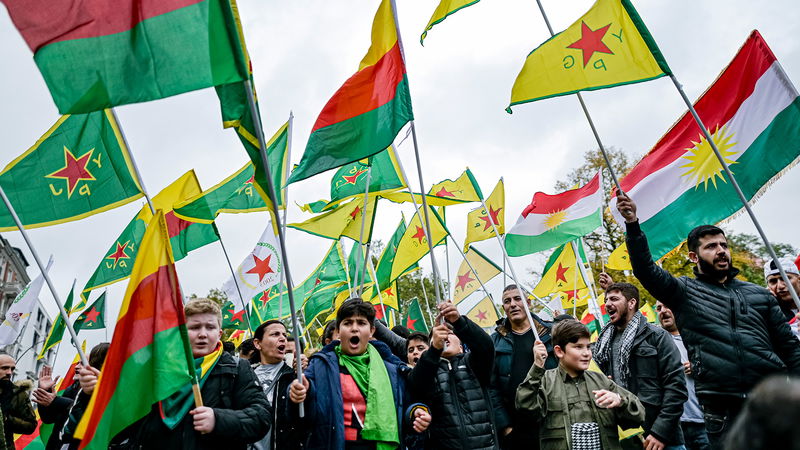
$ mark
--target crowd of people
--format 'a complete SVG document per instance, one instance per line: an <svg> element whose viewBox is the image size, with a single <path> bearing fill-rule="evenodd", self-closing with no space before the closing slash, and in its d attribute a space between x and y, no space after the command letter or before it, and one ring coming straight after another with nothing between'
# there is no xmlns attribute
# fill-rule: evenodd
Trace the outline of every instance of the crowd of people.
<svg viewBox="0 0 800 450"><path fill-rule="evenodd" d="M174 448L221 449L325 449L350 450L417 449L622 449L673 450L800 448L800 380L800 341L797 335L797 310L773 260L763 267L767 289L737 279L723 230L713 226L696 227L687 237L688 257L694 264L694 277L674 277L654 262L636 216L636 205L622 194L616 203L626 222L626 238L634 275L657 301L658 325L650 323L639 311L643 297L634 285L615 281L605 273L599 277L609 321L593 343L586 325L566 314L547 321L530 312L530 301L518 286L508 285L501 294L504 315L490 336L448 301L439 304L435 328L428 334L386 328L370 303L354 297L344 302L324 330L321 350L296 354L293 340L282 321L268 320L238 347L238 356L223 350L220 307L210 299L194 299L185 305L188 334L200 379L203 406L194 406L190 385L151 408L151 413L115 436L109 448L127 449ZM54 425L46 449L77 449L73 433L96 385L109 345L105 342L91 350L88 367L78 367L73 385L57 395L51 369L45 366L37 383L13 383L14 359L0 354L0 404L4 439L0 448L13 448L13 433L32 434L37 422L30 399L36 404L41 422ZM800 273L792 260L780 261L795 289L800 291ZM623 440L620 430L639 429ZM297 363L304 375L298 380Z"/></svg>

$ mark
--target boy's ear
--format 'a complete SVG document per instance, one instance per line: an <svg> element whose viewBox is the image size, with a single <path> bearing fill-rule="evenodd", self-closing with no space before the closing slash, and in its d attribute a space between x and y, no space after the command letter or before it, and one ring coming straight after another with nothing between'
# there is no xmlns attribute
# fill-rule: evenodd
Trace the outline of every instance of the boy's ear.
<svg viewBox="0 0 800 450"><path fill-rule="evenodd" d="M564 350L560 347L560 346L556 345L553 347L553 351L557 358L563 358L565 354Z"/></svg>
<svg viewBox="0 0 800 450"><path fill-rule="evenodd" d="M373 337L375 331L375 327L376 326L372 325L370 327L370 337Z"/></svg>

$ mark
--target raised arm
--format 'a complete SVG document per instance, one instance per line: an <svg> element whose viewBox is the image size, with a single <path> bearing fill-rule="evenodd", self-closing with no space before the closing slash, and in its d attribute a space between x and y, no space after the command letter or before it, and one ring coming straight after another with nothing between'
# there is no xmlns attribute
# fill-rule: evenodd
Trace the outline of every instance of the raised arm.
<svg viewBox="0 0 800 450"><path fill-rule="evenodd" d="M373 322L375 329L373 336L376 339L383 342L388 345L393 354L404 362L407 354L407 340L392 331L376 318Z"/></svg>

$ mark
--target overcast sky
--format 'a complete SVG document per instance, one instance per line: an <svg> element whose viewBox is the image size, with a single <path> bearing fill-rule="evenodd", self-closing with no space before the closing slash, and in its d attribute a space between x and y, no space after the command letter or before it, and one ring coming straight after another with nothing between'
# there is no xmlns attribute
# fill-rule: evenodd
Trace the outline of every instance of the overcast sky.
<svg viewBox="0 0 800 450"><path fill-rule="evenodd" d="M426 185L457 176L469 165L487 196L501 175L506 183L506 222L511 225L536 191L553 192L553 184L582 163L583 152L597 147L574 95L517 106L512 116L505 112L512 85L528 52L550 37L534 0L485 0L448 18L429 33L423 48L418 38L438 1L434 0L397 0ZM355 70L369 45L369 31L378 0L325 0L287 1L239 0L266 132L269 137L294 111L293 163L300 159L312 125L325 102ZM795 0L756 2L741 0L653 0L633 2L691 99L701 94L730 60L752 30L758 28L794 81L800 77L800 46L797 36L800 8ZM149 192L153 195L190 168L195 170L204 188L211 187L237 169L248 159L233 132L221 128L218 100L212 88L153 102L119 107L117 113ZM28 148L58 119L57 110L26 46L4 11L0 13L0 60L5 61L0 76L0 164L5 165ZM670 80L665 79L584 94L605 145L620 148L636 159L646 152L686 109ZM43 259L52 253L56 260L51 274L63 299L74 277L81 288L113 242L143 203L139 201L84 220L29 232ZM800 172L792 170L776 183L754 207L770 239L800 246L796 225ZM184 293L204 294L211 288L219 287L230 275L218 244L197 250L177 264ZM221 215L217 222L235 266L251 250L266 224L267 213ZM287 234L290 265L295 282L304 280L332 242L290 229ZM590 0L543 0L555 31L563 30L591 6ZM304 203L328 197L329 173L290 186L289 201ZM414 208L381 202L373 236L386 242L403 210L409 219ZM448 223L457 241L463 242L466 214L475 204L449 208ZM109 287L109 323L114 323L127 282ZM544 263L542 254L513 260L519 274ZM410 138L398 148L407 171L415 167ZM498 262L502 261L496 241L477 243L477 247ZM737 232L756 233L748 218L738 218L729 226ZM18 231L3 235L29 255ZM302 221L308 216L293 206L289 211L289 222ZM51 313L56 306L45 288L40 299ZM88 331L89 344L103 339L103 331ZM450 249L451 273L455 272L461 259ZM500 276L488 285L498 293L503 281ZM29 256L31 278L39 272ZM445 273L443 252L438 253L441 269ZM426 257L422 266L431 270Z"/></svg>

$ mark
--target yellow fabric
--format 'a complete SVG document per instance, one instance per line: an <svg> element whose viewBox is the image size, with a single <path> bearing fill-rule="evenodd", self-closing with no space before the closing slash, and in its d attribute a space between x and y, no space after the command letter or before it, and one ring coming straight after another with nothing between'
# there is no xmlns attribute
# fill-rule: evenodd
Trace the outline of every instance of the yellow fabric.
<svg viewBox="0 0 800 450"><path fill-rule="evenodd" d="M245 334L244 330L236 330L229 336L229 341L233 343L237 349L239 347L244 339L245 335Z"/></svg>
<svg viewBox="0 0 800 450"><path fill-rule="evenodd" d="M657 315L655 310L651 304L645 302L643 306L639 310L647 319L649 323L655 323L657 320Z"/></svg>
<svg viewBox="0 0 800 450"><path fill-rule="evenodd" d="M570 309L575 307L574 303L577 297L577 307L588 305L588 303L591 298L591 294L590 289L586 288L582 289L578 289L577 292L570 290L563 292L554 293L561 301L562 308L566 309Z"/></svg>
<svg viewBox="0 0 800 450"><path fill-rule="evenodd" d="M426 255L429 251L429 247L425 233L424 219L421 222L419 214L415 214L397 246L396 252L392 267L391 275L391 279L394 280L404 273L406 269ZM433 208L429 207L429 218L431 230L431 236L434 246L447 237L448 233ZM422 208L420 208L420 213L424 213Z"/></svg>
<svg viewBox="0 0 800 450"><path fill-rule="evenodd" d="M623 242L622 244L613 251L609 257L607 262L605 266L609 269L614 270L632 270L632 268L627 248L627 244Z"/></svg>
<svg viewBox="0 0 800 450"><path fill-rule="evenodd" d="M422 43L426 37L429 30L435 25L443 21L448 16L456 12L461 9L476 3L480 0L441 0L434 12L421 36L420 41Z"/></svg>
<svg viewBox="0 0 800 450"><path fill-rule="evenodd" d="M496 266L479 253L470 247L465 254L467 259L474 269L476 273L472 271L466 261L462 261L454 280L453 303L458 304L474 292L481 288L480 281L485 284L501 272Z"/></svg>
<svg viewBox="0 0 800 450"><path fill-rule="evenodd" d="M447 206L469 202L476 202L480 201L480 197L467 171L465 171L455 180L445 180L432 186L426 198L429 206ZM394 202L411 202L413 197L407 192L397 192L382 196ZM422 198L420 195L415 193L414 197L421 206Z"/></svg>
<svg viewBox="0 0 800 450"><path fill-rule="evenodd" d="M542 278L534 289L533 293L539 297L543 297L555 292L563 292L586 288L587 286L580 273L580 269L577 267L575 255L571 245L566 245L558 259L547 272L543 274Z"/></svg>
<svg viewBox="0 0 800 450"><path fill-rule="evenodd" d="M397 42L396 27L390 0L382 0L374 18L371 33L371 45L367 53L359 64L359 71L369 66L376 64Z"/></svg>
<svg viewBox="0 0 800 450"><path fill-rule="evenodd" d="M464 247L464 251L467 251L470 243L481 241L495 237L494 228L492 226L493 220L497 222L496 227L498 232L502 235L505 233L504 226L504 204L505 200L503 179L500 179L489 197L484 200L488 211L482 207L477 208L468 213L466 228L466 235Z"/></svg>
<svg viewBox="0 0 800 450"><path fill-rule="evenodd" d="M655 78L664 74L620 0L597 0L590 10L565 30L545 42L529 54L512 88L511 105L594 88L607 87ZM591 49L603 48L603 51L585 51L578 48L586 42L580 40L593 34L601 39L601 43Z"/></svg>
<svg viewBox="0 0 800 450"><path fill-rule="evenodd" d="M361 225L364 201L363 196L357 196L353 200L330 211L316 216L301 223L288 224L289 227L305 231L323 237L335 239L345 236L358 241L361 235ZM370 239L374 213L377 197L370 197L368 200L366 221L362 244L366 244Z"/></svg>
<svg viewBox="0 0 800 450"><path fill-rule="evenodd" d="M381 298L379 299L377 295L373 294L374 287L370 291L370 295L372 298L371 303L374 305L380 305L382 300L383 305L393 309L399 311L399 306L397 294L397 284L395 280L390 287L385 290L381 292Z"/></svg>
<svg viewBox="0 0 800 450"><path fill-rule="evenodd" d="M493 326L498 319L499 319L496 308L490 297L484 297L481 301L472 308L466 315L471 320L481 327L486 328Z"/></svg>

